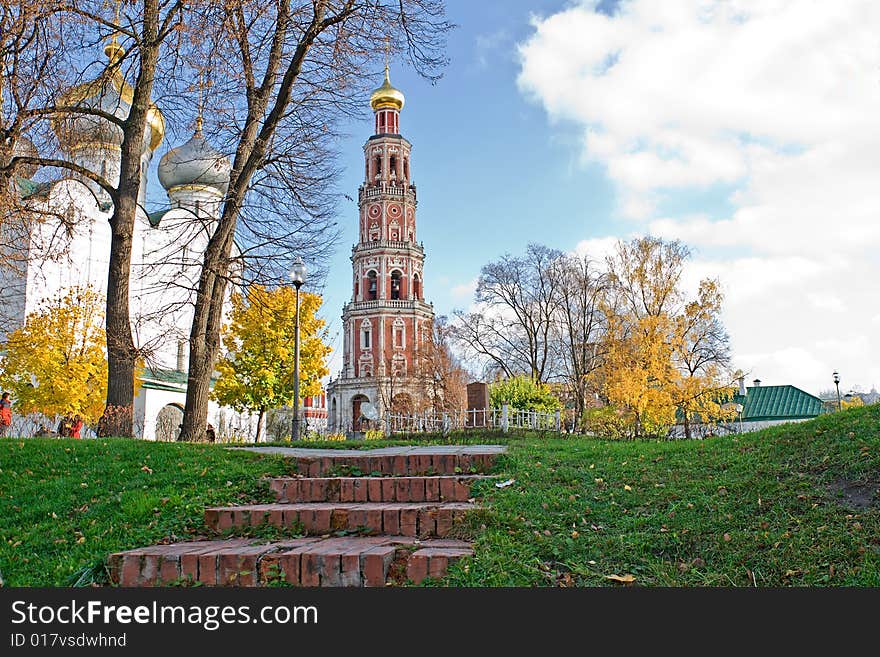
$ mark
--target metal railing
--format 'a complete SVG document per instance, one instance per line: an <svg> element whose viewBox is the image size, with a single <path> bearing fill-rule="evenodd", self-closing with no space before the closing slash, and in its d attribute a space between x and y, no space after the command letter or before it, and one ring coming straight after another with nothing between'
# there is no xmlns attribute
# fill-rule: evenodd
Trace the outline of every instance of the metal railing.
<svg viewBox="0 0 880 657"><path fill-rule="evenodd" d="M512 409L505 405L498 409L476 409L448 412L427 411L413 414L387 413L380 419L374 422L375 428L384 430L386 435L397 433L448 433L452 431L464 431L472 429L499 429L504 432L515 429L560 432L564 431L561 412L549 413Z"/></svg>

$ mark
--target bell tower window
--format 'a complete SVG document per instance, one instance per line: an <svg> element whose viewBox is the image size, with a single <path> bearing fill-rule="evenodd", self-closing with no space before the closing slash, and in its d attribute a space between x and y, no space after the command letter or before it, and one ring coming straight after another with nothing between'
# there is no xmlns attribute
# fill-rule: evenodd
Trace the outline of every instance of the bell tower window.
<svg viewBox="0 0 880 657"><path fill-rule="evenodd" d="M417 273L413 277L413 298L419 300L421 299L421 294L420 279Z"/></svg>
<svg viewBox="0 0 880 657"><path fill-rule="evenodd" d="M367 300L377 300L377 274L375 270L371 270L367 275Z"/></svg>
<svg viewBox="0 0 880 657"><path fill-rule="evenodd" d="M391 300L399 300L401 297L401 280L402 276L400 271L395 270L391 274Z"/></svg>

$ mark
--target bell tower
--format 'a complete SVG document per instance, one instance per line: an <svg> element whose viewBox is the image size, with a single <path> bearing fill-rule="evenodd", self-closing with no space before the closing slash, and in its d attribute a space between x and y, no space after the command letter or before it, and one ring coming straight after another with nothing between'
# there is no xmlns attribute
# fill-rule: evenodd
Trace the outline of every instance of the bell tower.
<svg viewBox="0 0 880 657"><path fill-rule="evenodd" d="M362 430L361 404L369 403L378 409L380 416L392 409L404 412L415 411L424 395L425 385L420 359L422 348L432 329L434 314L432 305L424 301L423 267L425 255L423 246L417 242L416 217L417 201L416 188L411 179L411 143L400 134L400 115L405 102L404 94L392 86L386 64L384 83L371 94L370 102L374 115L374 133L364 145L364 180L358 192L358 242L352 249L352 297L343 309L344 342L342 372L328 386L330 427L338 431Z"/></svg>

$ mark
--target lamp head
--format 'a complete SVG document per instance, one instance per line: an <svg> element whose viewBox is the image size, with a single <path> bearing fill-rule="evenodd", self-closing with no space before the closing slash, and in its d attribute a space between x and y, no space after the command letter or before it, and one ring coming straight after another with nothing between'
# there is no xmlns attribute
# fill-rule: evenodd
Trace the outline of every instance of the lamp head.
<svg viewBox="0 0 880 657"><path fill-rule="evenodd" d="M293 284L297 289L306 282L306 267L301 258L297 257L292 265L290 273L290 277Z"/></svg>
<svg viewBox="0 0 880 657"><path fill-rule="evenodd" d="M836 371L834 372L833 373L833 380L835 383L835 384L839 383L840 379L839 375L837 371Z"/></svg>

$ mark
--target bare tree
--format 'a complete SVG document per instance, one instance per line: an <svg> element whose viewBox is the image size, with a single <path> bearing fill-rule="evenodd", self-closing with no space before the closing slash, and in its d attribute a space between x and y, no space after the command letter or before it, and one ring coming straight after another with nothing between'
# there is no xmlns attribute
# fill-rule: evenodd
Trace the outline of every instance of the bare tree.
<svg viewBox="0 0 880 657"><path fill-rule="evenodd" d="M266 253L276 254L279 238L287 237L287 256L298 250L310 263L327 236L311 227L325 221L333 213L325 195L332 173L326 135L332 136L335 121L356 111L355 94L368 84L369 65L382 50L387 35L397 50L402 50L420 73L430 77L446 62L440 54L450 25L444 20L441 0L271 0L254 0L248 3L219 2L208 5L201 18L206 33L214 35L203 44L224 67L223 76L227 121L234 128L232 173L221 215L206 248L196 294L190 341L189 376L181 440L199 440L204 434L211 374L219 350L224 301L232 267L235 241L238 237L245 261L241 271L255 277L267 264ZM274 266L284 264L284 252Z"/></svg>
<svg viewBox="0 0 880 657"><path fill-rule="evenodd" d="M484 311L472 313L457 312L453 335L456 342L473 355L484 359L501 370L507 378L524 373L536 381L546 382L553 371L553 358L552 333L559 301L560 283L553 270L555 261L562 256L561 252L542 245L531 243L523 256L514 256L507 254L483 267L477 285L475 301L483 306Z"/></svg>
<svg viewBox="0 0 880 657"><path fill-rule="evenodd" d="M567 254L557 259L551 268L552 276L558 281L559 297L555 319L555 345L559 355L558 360L569 395L573 399L578 420L583 417L594 374L603 364L610 287L607 273L602 270L587 256Z"/></svg>

